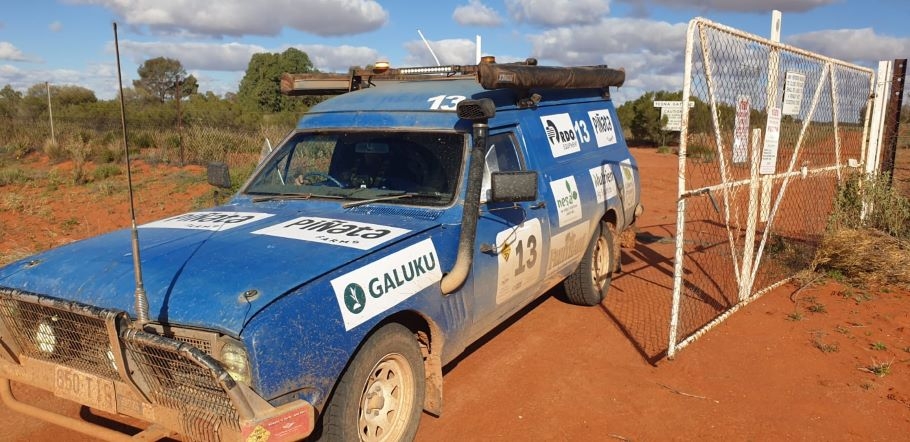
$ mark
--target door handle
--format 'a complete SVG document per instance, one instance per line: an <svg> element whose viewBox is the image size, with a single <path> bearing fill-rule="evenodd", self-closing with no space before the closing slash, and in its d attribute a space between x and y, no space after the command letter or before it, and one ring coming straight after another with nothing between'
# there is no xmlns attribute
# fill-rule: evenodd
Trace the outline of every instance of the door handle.
<svg viewBox="0 0 910 442"><path fill-rule="evenodd" d="M533 210L541 209L546 207L546 205L545 201L539 201L528 207Z"/></svg>

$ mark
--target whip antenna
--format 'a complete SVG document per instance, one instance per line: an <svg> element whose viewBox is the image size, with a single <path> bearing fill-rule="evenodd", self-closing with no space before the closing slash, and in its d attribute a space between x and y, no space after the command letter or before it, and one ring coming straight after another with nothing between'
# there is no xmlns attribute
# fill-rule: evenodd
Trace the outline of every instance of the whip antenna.
<svg viewBox="0 0 910 442"><path fill-rule="evenodd" d="M147 296L144 286L142 275L138 231L135 212L131 171L130 154L127 142L127 135L124 98L123 92L119 46L116 21L113 25L120 103L122 133L127 169L127 174L131 223L131 242L136 286L135 293L135 311L137 319L137 325L141 328L149 322L149 310Z"/></svg>

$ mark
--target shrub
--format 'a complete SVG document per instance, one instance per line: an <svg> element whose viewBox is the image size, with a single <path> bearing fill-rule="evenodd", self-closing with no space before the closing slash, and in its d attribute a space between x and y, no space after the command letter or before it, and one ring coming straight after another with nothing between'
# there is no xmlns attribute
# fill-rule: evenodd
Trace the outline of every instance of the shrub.
<svg viewBox="0 0 910 442"><path fill-rule="evenodd" d="M67 149L65 148L59 143L51 139L46 139L43 148L43 152L49 157L52 162L61 162L67 159Z"/></svg>
<svg viewBox="0 0 910 442"><path fill-rule="evenodd" d="M95 181L101 181L113 176L116 176L122 174L122 171L120 167L114 164L101 164L96 167L94 171L93 176Z"/></svg>

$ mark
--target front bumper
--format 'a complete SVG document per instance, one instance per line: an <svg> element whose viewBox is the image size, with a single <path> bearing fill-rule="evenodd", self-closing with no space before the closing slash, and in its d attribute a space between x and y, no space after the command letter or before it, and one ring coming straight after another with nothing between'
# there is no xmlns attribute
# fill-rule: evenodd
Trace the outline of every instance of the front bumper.
<svg viewBox="0 0 910 442"><path fill-rule="evenodd" d="M125 312L107 310L14 290L0 289L0 398L12 409L104 439L119 439L118 433L81 421L75 422L16 401L9 389L9 380L41 388L61 397L109 413L136 418L151 423L150 431L156 436L175 434L186 440L297 440L310 435L314 425L314 407L301 399L275 408L247 386L236 382L217 360L212 357L204 333L196 332L190 339L163 327L136 328Z"/></svg>

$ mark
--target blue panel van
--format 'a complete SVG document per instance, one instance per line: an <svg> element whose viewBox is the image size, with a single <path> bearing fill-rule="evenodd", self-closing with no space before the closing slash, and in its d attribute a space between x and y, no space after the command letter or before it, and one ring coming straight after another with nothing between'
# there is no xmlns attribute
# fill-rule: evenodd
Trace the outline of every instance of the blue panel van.
<svg viewBox="0 0 910 442"><path fill-rule="evenodd" d="M603 300L619 262L619 236L629 231L640 211L638 168L626 145L609 92L623 83L625 73L605 67L544 67L531 60L523 63L365 71L346 76L318 74L286 76L289 94L346 92L315 105L227 203L207 210L178 215L49 250L0 268L0 397L12 409L108 440L120 436L109 428L43 411L15 399L9 381L32 385L98 410L149 422L143 438L177 437L187 440L408 440L414 438L422 410L438 415L444 410L442 368L472 343L557 284L563 284L568 302L595 306Z"/></svg>

